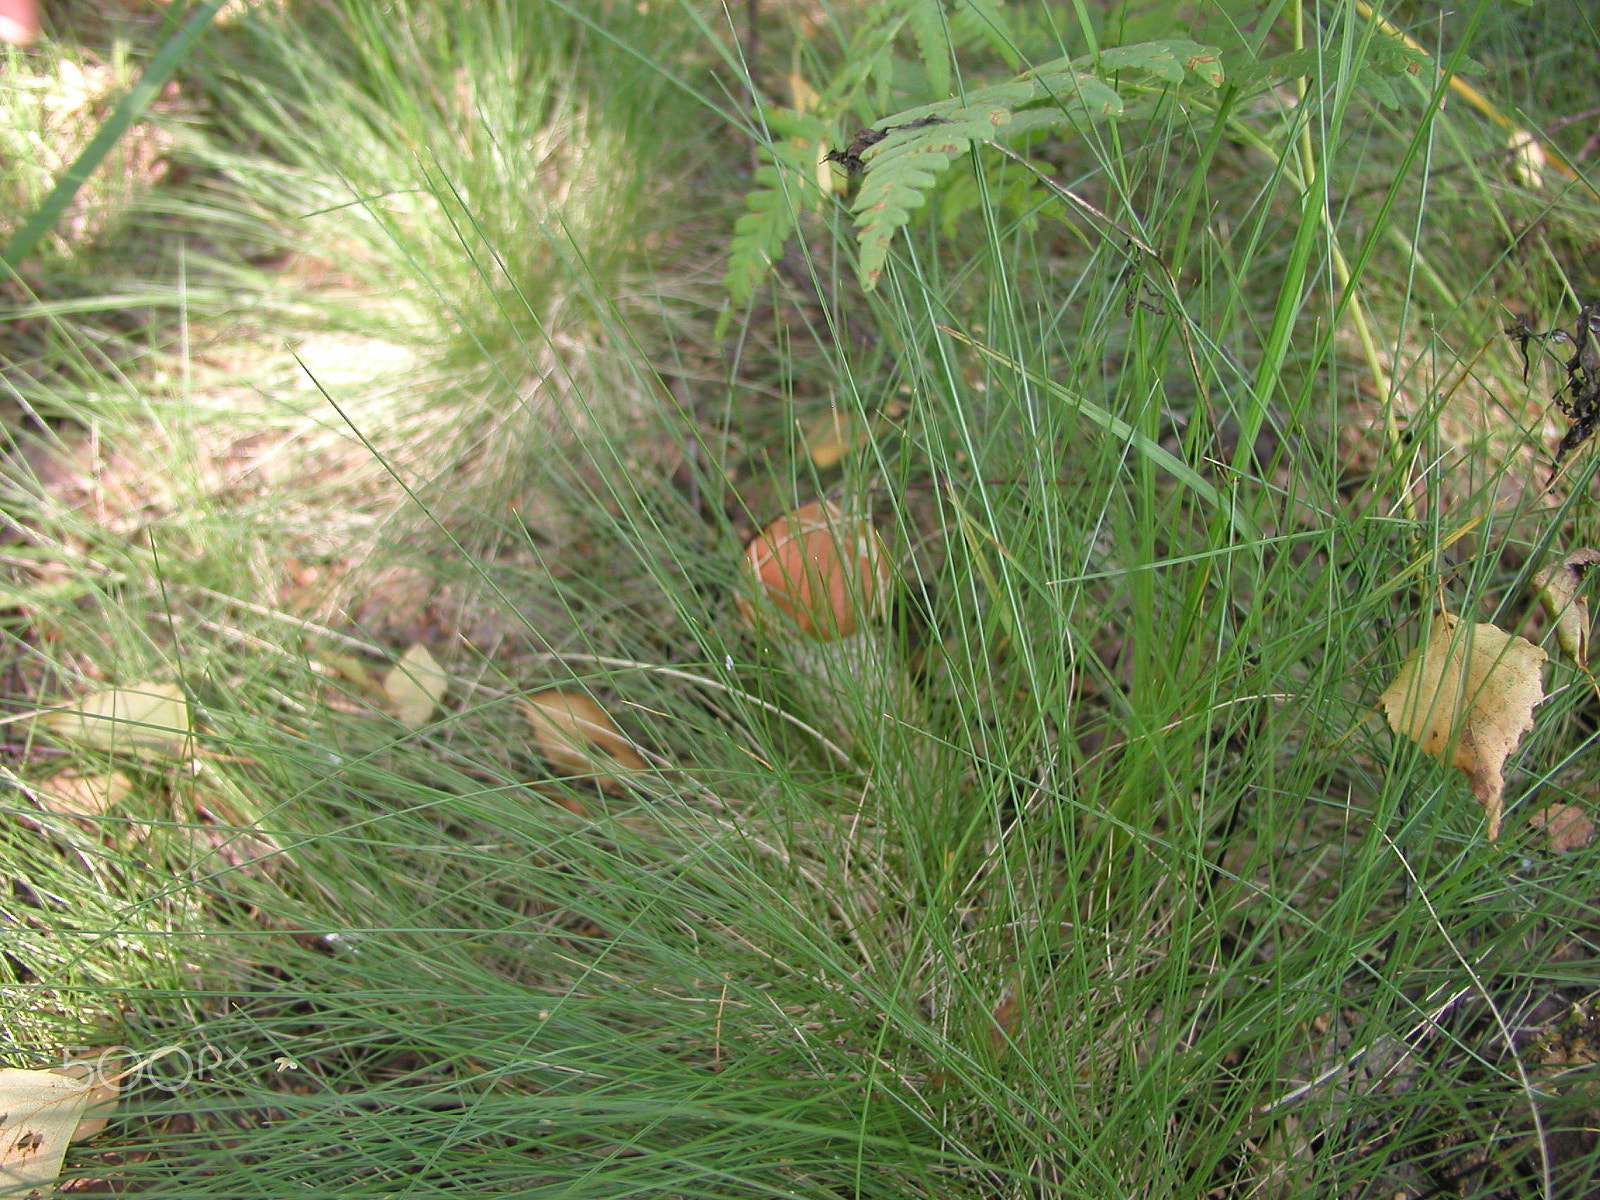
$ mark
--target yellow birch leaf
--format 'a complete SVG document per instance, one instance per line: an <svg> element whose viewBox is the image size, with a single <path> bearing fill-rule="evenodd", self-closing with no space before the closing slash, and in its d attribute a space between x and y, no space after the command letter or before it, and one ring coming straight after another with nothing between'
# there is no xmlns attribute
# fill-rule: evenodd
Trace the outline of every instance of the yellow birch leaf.
<svg viewBox="0 0 1600 1200"><path fill-rule="evenodd" d="M542 754L558 767L576 774L595 774L603 782L617 782L609 767L619 767L626 770L644 770L648 765L603 707L582 692L553 689L534 694L521 703L522 711L532 727L535 740Z"/></svg>
<svg viewBox="0 0 1600 1200"><path fill-rule="evenodd" d="M450 678L422 643L414 643L387 673L382 684L393 715L408 729L417 729L428 723L448 691Z"/></svg>
<svg viewBox="0 0 1600 1200"><path fill-rule="evenodd" d="M1534 575L1532 582L1538 596L1555 626L1558 642L1563 652L1580 667L1586 667L1591 621L1587 599L1578 591L1589 568L1600 563L1600 550L1581 549L1569 555L1560 562L1544 568Z"/></svg>
<svg viewBox="0 0 1600 1200"><path fill-rule="evenodd" d="M96 1090L84 1081L53 1071L0 1068L0 1196L41 1196L52 1189L59 1174L67 1146Z"/></svg>
<svg viewBox="0 0 1600 1200"><path fill-rule="evenodd" d="M797 113L806 113L814 110L820 102L820 94L799 71L792 71L786 78L791 94L791 106Z"/></svg>
<svg viewBox="0 0 1600 1200"><path fill-rule="evenodd" d="M381 687L366 664L355 654L332 654L322 659L319 665L323 670L347 681L359 691L370 694L377 692Z"/></svg>
<svg viewBox="0 0 1600 1200"><path fill-rule="evenodd" d="M124 688L108 689L90 694L77 702L76 707L49 712L43 719L48 728L59 737L89 747L118 753L168 758L191 758L194 748L190 710L181 688L173 683L145 683Z"/></svg>
<svg viewBox="0 0 1600 1200"><path fill-rule="evenodd" d="M1442 613L1435 621L1427 643L1413 649L1380 699L1392 729L1416 741L1424 751L1463 770L1486 813L1489 840L1499 837L1504 787L1503 766L1523 735L1533 727L1533 708L1543 700L1541 668L1546 652L1521 637L1508 634L1491 624L1477 624L1463 629L1460 617Z"/></svg>

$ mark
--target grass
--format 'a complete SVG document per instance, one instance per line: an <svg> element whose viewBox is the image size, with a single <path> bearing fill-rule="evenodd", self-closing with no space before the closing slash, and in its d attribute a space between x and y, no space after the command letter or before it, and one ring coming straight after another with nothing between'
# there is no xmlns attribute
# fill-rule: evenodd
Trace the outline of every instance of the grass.
<svg viewBox="0 0 1600 1200"><path fill-rule="evenodd" d="M85 274L16 302L13 382L16 538L5 549L9 667L5 1032L10 1066L48 1066L68 1047L182 1048L142 1070L109 1130L71 1150L69 1176L177 1196L430 1195L470 1188L545 1196L1578 1196L1596 1168L1582 1058L1593 988L1594 849L1554 855L1526 818L1547 803L1591 804L1592 689L1555 651L1536 725L1510 763L1508 830L1492 845L1463 777L1384 729L1372 706L1437 606L1543 638L1525 583L1552 556L1595 541L1589 454L1546 492L1554 371L1525 384L1501 304L1550 329L1591 293L1592 190L1517 182L1496 127L1463 106L1429 104L1430 75L1373 76L1370 28L1344 7L1306 8L1305 40L1325 55L1311 98L1194 92L1017 152L1161 254L1175 284L1009 158L987 150L906 229L875 292L858 287L843 196L803 216L786 265L716 342L718 288L749 162L742 33L689 6L376 5L343 3L247 15L183 68L207 121L168 113L189 178L132 206L182 232L131 292ZM739 622L740 542L781 510L822 495L873 518L892 548L903 599L856 679L800 680L800 656ZM1580 13L1478 6L1413 35L1484 62L1477 86L1584 170L1580 80L1600 46ZM53 743L26 714L98 687L180 681L208 752L190 765ZM871 6L763 10L751 73L778 104L836 80ZM546 686L589 691L649 756L647 770L575 772L542 756L516 701ZM376 679L419 639L452 673L449 699L421 730L388 717ZM1017 5L1015 32L1025 62L1084 51L1084 31ZM132 787L104 812L51 812L65 769L93 777L116 767ZM837 467L817 467L800 431L833 408L869 435ZM840 130L928 99L906 38L884 105L839 112ZM996 52L968 44L952 60L964 83L1004 77ZM106 246L60 246L59 272L105 261ZM1195 36L1223 38L1223 6Z"/></svg>

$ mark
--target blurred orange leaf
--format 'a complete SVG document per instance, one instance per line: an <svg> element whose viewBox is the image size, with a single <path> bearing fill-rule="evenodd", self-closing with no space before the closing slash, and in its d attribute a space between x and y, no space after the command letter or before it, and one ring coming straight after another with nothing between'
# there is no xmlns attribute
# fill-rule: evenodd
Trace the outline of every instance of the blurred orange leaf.
<svg viewBox="0 0 1600 1200"><path fill-rule="evenodd" d="M531 727L540 752L555 765L574 774L593 775L603 783L617 783L616 770L644 770L648 764L603 707L585 693L553 689L528 696L520 706Z"/></svg>
<svg viewBox="0 0 1600 1200"><path fill-rule="evenodd" d="M853 414L832 407L811 421L804 428L804 441L809 456L818 470L826 470L836 465L847 455L864 445L869 438L869 431L859 423Z"/></svg>
<svg viewBox="0 0 1600 1200"><path fill-rule="evenodd" d="M1563 853L1588 846L1594 840L1594 822L1576 805L1552 804L1541 809L1530 818L1530 825L1545 830L1549 848L1554 853Z"/></svg>

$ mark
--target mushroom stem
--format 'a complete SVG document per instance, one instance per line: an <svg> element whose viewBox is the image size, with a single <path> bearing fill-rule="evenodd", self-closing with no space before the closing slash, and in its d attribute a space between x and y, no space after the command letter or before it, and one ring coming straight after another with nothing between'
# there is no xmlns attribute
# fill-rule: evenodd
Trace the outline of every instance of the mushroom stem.
<svg viewBox="0 0 1600 1200"><path fill-rule="evenodd" d="M906 720L916 705L910 676L877 630L863 629L850 636L827 641L789 639L782 646L788 665L799 683L805 705L815 717L845 736L846 744L858 744L866 729Z"/></svg>

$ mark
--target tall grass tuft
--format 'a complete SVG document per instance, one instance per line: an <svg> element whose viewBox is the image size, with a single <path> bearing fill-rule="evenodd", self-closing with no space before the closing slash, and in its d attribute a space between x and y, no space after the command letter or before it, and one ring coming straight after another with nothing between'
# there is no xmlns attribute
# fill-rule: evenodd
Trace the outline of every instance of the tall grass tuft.
<svg viewBox="0 0 1600 1200"><path fill-rule="evenodd" d="M1478 5L1427 31L1414 73L1357 6L1285 8L1253 27L1233 5L1061 15L1046 6L917 6L762 11L758 39L692 5L341 3L250 14L204 66L216 127L192 147L217 212L278 234L290 263L252 335L275 374L240 366L230 394L190 377L172 410L130 408L119 437L159 427L198 476L222 395L238 395L253 454L223 486L174 485L136 521L108 524L42 482L24 500L31 540L6 558L19 606L4 628L30 705L114 683L175 678L195 707L207 753L195 763L116 762L12 729L7 1035L34 1066L66 1045L183 1046L136 1079L115 1125L68 1160L73 1175L182 1196L431 1195L473 1189L537 1196L1288 1196L1577 1194L1594 1169L1554 1019L1592 991L1594 851L1556 854L1527 818L1548 803L1588 804L1589 685L1557 661L1534 730L1511 761L1507 831L1493 844L1462 776L1388 733L1372 705L1438 607L1541 637L1525 581L1547 558L1593 539L1588 456L1547 488L1554 421L1502 328L1504 304L1551 328L1594 283L1568 237L1597 207L1575 146L1565 152L1574 176L1517 177L1495 124L1450 101L1444 67L1484 58L1476 86L1529 128L1571 100L1528 70L1554 40ZM952 90L977 89L1041 62L1129 43L1157 24L1226 50L1220 89L1128 84L1125 115L970 151L929 183L870 291L858 276L849 183L820 160L865 125L934 101L944 60ZM822 497L874 523L891 549L898 600L851 654L817 655L740 616L742 541L783 511ZM739 194L789 178L794 236L711 340ZM543 753L517 701L548 687L588 693L642 757ZM411 640L427 641L453 678L445 705L418 729L385 714L376 678ZM132 790L97 815L48 811L64 760L84 775L121 768ZM745 172L750 140L825 132L759 162L808 161L810 178ZM1294 74L1251 69L1294 50Z"/></svg>

